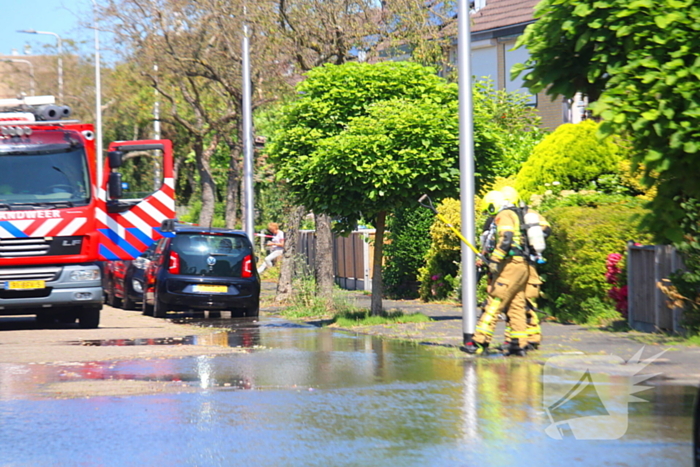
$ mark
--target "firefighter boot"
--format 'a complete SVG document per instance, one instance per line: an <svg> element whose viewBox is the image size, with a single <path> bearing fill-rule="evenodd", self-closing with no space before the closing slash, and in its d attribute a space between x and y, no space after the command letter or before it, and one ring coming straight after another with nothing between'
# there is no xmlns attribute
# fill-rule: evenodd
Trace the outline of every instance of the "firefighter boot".
<svg viewBox="0 0 700 467"><path fill-rule="evenodd" d="M504 355L507 356L518 356L522 357L526 356L526 350L520 346L519 338L512 338L507 348L505 348Z"/></svg>
<svg viewBox="0 0 700 467"><path fill-rule="evenodd" d="M481 355L485 353L488 348L489 344L487 343L479 343L472 340L470 340L460 347L460 350L472 355Z"/></svg>

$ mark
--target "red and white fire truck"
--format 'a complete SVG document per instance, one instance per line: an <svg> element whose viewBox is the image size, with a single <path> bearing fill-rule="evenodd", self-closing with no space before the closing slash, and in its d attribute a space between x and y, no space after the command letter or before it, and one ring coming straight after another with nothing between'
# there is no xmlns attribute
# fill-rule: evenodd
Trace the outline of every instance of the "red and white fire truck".
<svg viewBox="0 0 700 467"><path fill-rule="evenodd" d="M34 315L41 321L78 322L81 328L93 328L99 325L103 296L99 261L120 259L134 259L154 241L171 234L159 231L162 221L174 217L174 184L172 168L172 143L168 140L147 140L110 143L105 161L102 180L98 180L94 125L61 119L71 115L68 107L55 105L52 95L0 100L0 315ZM142 197L124 198L124 183L119 169L131 151L158 154L161 185Z"/></svg>

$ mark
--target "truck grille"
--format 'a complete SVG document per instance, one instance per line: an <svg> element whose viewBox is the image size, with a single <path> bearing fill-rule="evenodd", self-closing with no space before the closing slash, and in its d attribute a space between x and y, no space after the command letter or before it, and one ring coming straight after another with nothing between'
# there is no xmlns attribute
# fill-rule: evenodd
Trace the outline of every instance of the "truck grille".
<svg viewBox="0 0 700 467"><path fill-rule="evenodd" d="M6 268L0 269L0 282L5 281L30 280L37 280L52 281L57 280L63 268L59 266L45 266L47 267L37 266L39 267L19 268Z"/></svg>
<svg viewBox="0 0 700 467"><path fill-rule="evenodd" d="M9 257L25 257L46 255L49 250L52 242L43 237L37 237L39 238L7 239L0 239L0 258Z"/></svg>

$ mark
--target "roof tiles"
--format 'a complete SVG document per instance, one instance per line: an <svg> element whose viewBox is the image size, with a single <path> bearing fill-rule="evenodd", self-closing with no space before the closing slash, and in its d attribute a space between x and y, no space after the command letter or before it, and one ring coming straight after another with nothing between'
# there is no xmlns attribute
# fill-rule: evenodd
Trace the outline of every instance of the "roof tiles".
<svg viewBox="0 0 700 467"><path fill-rule="evenodd" d="M486 6L473 15L472 32L485 31L530 22L534 20L533 16L534 8L540 0L487 0Z"/></svg>

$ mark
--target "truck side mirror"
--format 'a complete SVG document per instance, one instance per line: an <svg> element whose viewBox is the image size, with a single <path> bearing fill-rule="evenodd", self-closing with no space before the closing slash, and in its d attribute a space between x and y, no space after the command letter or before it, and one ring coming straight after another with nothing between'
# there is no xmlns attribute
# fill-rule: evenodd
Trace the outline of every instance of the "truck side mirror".
<svg viewBox="0 0 700 467"><path fill-rule="evenodd" d="M123 160L123 152L119 151L109 151L108 154L108 160L110 169L115 169L121 167Z"/></svg>
<svg viewBox="0 0 700 467"><path fill-rule="evenodd" d="M115 172L109 173L108 186L109 199L120 199L122 196L122 177L121 173Z"/></svg>

